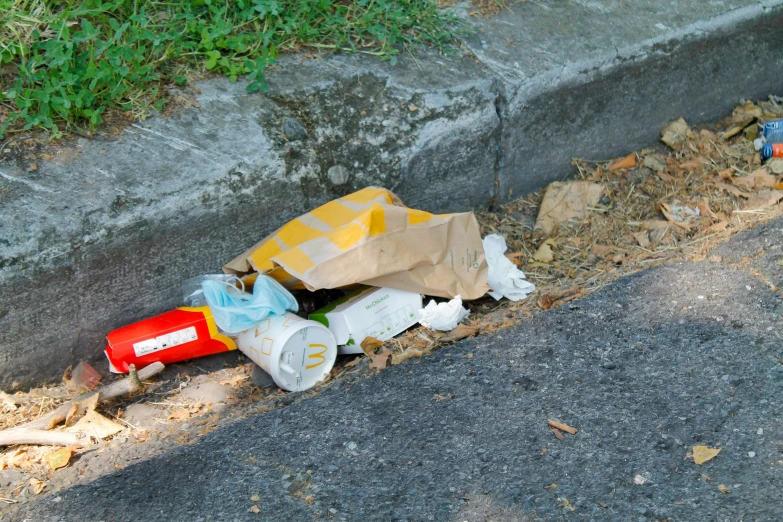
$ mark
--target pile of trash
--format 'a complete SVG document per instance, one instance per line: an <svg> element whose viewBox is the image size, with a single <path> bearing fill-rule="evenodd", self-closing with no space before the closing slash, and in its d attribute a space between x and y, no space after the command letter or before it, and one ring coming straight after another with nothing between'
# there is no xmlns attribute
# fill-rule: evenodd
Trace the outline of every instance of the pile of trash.
<svg viewBox="0 0 783 522"><path fill-rule="evenodd" d="M106 353L112 372L128 372L131 367L142 368L154 362L167 364L238 348L286 391L305 391L327 378L339 354L364 353L375 358L384 342L419 323L435 331L454 331L470 314L461 301L478 299L488 293L497 300L504 297L518 302L536 289L506 255L505 239L495 233L481 240L478 223L473 212L439 215L405 207L396 195L383 188L369 187L325 204L289 222L223 267L225 274L206 275L185 281L183 307L108 333ZM424 296L432 296L441 299L423 306Z"/></svg>
<svg viewBox="0 0 783 522"><path fill-rule="evenodd" d="M242 352L254 366L226 368L218 379L233 401L224 415L238 418L283 406L295 397L286 391L306 391L309 397L332 378L349 378L429 353L443 344L509 327L537 312L562 305L630 273L670 261L709 259L715 245L750 227L783 214L783 159L775 156L780 136L772 132L783 127L783 102L772 96L767 103L742 103L719 128L695 130L680 118L661 131L663 146L604 161L575 160L576 180L552 183L543 190L494 209L471 213L436 215L406 207L390 190L370 187L330 202L288 223L224 266L223 273L193 277L183 282L182 307L108 333L106 354L112 370L129 376L99 387L100 374L85 363L75 367L60 387L10 395L0 392L0 446L18 446L0 458L0 468L23 469L32 452L23 445L60 445L63 449L39 455L51 473L68 464L71 454L84 456L96 439L123 444L122 437L140 441L152 433L129 423L130 407L140 400L161 407L165 428L177 436L214 429L221 415L200 396L188 403L179 397L191 379L181 378L182 366L164 382L144 383L168 364L223 352ZM46 477L40 472L12 496L30 488L37 495ZM257 378L272 386L259 387ZM771 158L763 151L771 144Z"/></svg>

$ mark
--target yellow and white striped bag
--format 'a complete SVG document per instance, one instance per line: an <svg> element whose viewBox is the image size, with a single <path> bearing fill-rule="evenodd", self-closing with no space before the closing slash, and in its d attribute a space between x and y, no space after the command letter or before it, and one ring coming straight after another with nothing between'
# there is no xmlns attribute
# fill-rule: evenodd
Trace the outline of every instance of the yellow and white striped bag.
<svg viewBox="0 0 783 522"><path fill-rule="evenodd" d="M438 215L408 208L391 192L383 188L369 187L323 205L291 221L224 266L224 272L242 275L257 273L270 275L290 289L305 288L312 290L344 287L360 283L373 286L394 288L435 296L452 298L459 294L464 299L475 299L484 295L489 289L486 283L488 269L477 222L472 212Z"/></svg>

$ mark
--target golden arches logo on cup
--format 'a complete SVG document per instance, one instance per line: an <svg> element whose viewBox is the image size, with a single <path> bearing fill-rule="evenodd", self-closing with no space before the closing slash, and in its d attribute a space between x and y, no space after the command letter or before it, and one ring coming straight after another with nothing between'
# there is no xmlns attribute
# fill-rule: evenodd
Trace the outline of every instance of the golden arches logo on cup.
<svg viewBox="0 0 783 522"><path fill-rule="evenodd" d="M272 377L277 385L288 391L302 391L310 388L326 378L333 366L337 355L337 345L333 334L320 323L303 319L291 313L287 313L283 315L270 317L256 327L239 334L236 340L238 348Z"/></svg>

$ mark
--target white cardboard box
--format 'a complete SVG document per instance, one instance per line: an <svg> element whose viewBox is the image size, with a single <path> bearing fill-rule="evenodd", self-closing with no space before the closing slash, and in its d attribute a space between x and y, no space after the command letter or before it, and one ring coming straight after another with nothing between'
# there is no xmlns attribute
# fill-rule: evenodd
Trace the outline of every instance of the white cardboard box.
<svg viewBox="0 0 783 522"><path fill-rule="evenodd" d="M416 293L386 288L362 287L334 302L310 314L309 319L317 321L327 327L335 336L338 346L338 353L343 354L362 353L361 342L367 337L374 337L382 341L388 340L418 322L419 318L419 311L422 307L422 296Z"/></svg>

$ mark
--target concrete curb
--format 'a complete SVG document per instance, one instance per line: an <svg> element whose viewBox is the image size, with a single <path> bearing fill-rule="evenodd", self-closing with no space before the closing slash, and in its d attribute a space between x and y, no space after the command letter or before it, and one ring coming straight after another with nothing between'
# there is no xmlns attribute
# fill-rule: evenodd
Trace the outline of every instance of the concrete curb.
<svg viewBox="0 0 783 522"><path fill-rule="evenodd" d="M15 389L58 377L70 363L99 360L108 330L177 306L181 279L212 271L287 220L330 199L368 185L383 185L397 192L408 205L434 211L453 211L482 206L534 190L569 173L571 157L610 158L656 142L658 129L679 115L696 124L724 116L741 96L758 97L781 90L783 64L783 1L736 1L713 4L632 0L619 3L565 2L554 7L529 1L488 20L469 18L477 31L464 39L465 53L447 58L426 51L393 67L354 55L319 59L286 58L270 76L270 95L246 94L243 85L211 80L198 86L200 95L180 94L187 108L168 119L156 118L130 126L120 138L78 139L42 150L50 159L20 157L0 168L0 389ZM301 120L309 136L287 151L281 128L287 117ZM329 175L329 167L343 166L339 176ZM34 160L38 170L27 171Z"/></svg>

